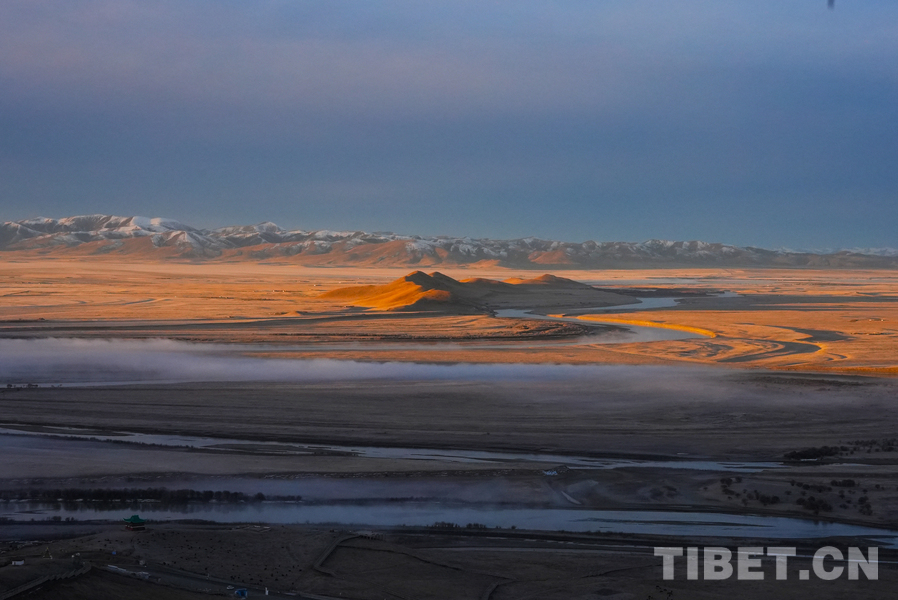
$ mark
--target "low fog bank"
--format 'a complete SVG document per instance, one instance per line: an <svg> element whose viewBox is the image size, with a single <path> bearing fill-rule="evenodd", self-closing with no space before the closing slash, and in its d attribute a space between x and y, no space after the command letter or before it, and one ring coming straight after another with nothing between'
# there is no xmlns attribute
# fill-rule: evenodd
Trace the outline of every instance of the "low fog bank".
<svg viewBox="0 0 898 600"><path fill-rule="evenodd" d="M592 366L537 364L472 364L464 363L444 365L401 362L363 362L329 359L283 359L251 357L243 355L250 347L191 343L169 340L2 339L0 343L0 385L159 382L286 382L372 380L521 381L550 381L598 378L608 388L631 387L634 379L642 380L647 388L654 385L666 390L678 387L687 389L700 379L705 387L713 380L722 380L722 374L708 369L639 366L601 365Z"/></svg>

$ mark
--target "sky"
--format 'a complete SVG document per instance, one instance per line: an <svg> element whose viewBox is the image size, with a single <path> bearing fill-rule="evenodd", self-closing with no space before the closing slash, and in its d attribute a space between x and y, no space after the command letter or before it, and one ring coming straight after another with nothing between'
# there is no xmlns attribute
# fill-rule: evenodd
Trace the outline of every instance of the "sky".
<svg viewBox="0 0 898 600"><path fill-rule="evenodd" d="M832 10L825 0L494 0L137 0L3 0L0 4L0 221L97 213L170 217L200 228L273 221L285 228L384 231L408 234L509 238L532 236L569 241L703 240L775 248L898 247L898 3L893 0L837 0Z"/></svg>

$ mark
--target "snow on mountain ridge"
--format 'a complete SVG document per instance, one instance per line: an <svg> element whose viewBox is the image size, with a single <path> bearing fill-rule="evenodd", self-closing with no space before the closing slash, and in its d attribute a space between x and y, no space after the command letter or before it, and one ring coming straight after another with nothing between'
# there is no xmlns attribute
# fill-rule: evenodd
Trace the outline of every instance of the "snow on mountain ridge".
<svg viewBox="0 0 898 600"><path fill-rule="evenodd" d="M559 268L601 268L644 265L763 266L849 266L868 265L898 269L898 249L853 249L845 251L817 253L744 247L701 241L677 241L652 239L641 242L567 242L530 237L508 240L464 237L403 235L389 232L285 230L271 222L199 230L172 219L99 215L84 215L59 219L38 218L0 224L0 250L59 251L91 243L97 246L88 253L105 254L126 250L142 238L152 237L152 247L170 258L212 258L220 256L241 256L258 260L286 257L328 265L377 264L385 266L419 264L468 264L486 260L505 266L524 268L555 265Z"/></svg>
<svg viewBox="0 0 898 600"><path fill-rule="evenodd" d="M840 250L840 252L846 252L854 254L869 256L898 257L898 248L885 247L883 248L853 248Z"/></svg>
<svg viewBox="0 0 898 600"><path fill-rule="evenodd" d="M853 248L830 248L808 249L802 249L780 248L779 250L783 252L789 252L793 253L798 252L816 254L834 254L845 253L866 256L893 257L898 257L898 248L889 247L869 248L851 247Z"/></svg>

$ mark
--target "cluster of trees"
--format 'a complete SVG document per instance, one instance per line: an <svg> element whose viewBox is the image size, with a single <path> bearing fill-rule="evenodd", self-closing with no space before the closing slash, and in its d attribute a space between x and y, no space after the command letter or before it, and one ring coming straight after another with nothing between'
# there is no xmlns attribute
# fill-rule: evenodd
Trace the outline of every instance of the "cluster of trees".
<svg viewBox="0 0 898 600"><path fill-rule="evenodd" d="M438 521L431 525L431 528L440 529L489 529L486 525L478 523L469 523L463 527L460 525L455 523L442 521Z"/></svg>
<svg viewBox="0 0 898 600"><path fill-rule="evenodd" d="M851 479L844 479L840 480L832 480L831 485L835 487L842 487L849 488L854 487L858 484L855 480Z"/></svg>
<svg viewBox="0 0 898 600"><path fill-rule="evenodd" d="M829 446L824 446L794 451L785 454L784 458L788 460L818 460L826 457L842 455L852 455L858 452L869 454L875 452L893 452L898 450L898 438L891 438L879 440L856 440L848 443L851 445Z"/></svg>
<svg viewBox="0 0 898 600"><path fill-rule="evenodd" d="M830 486L818 484L806 484L793 480L789 484L803 490L796 503L817 514L821 511L829 511L833 509L830 502L822 498L806 497L806 491L811 491L819 493L833 492L835 488L843 488L838 490L838 498L834 500L843 509L849 509L853 501L845 494L854 495L856 489L860 488L861 482L851 479L830 480ZM859 490L862 495L856 500L858 512L864 515L873 515L872 508L867 494L867 489ZM875 489L882 490L886 488L880 484L876 484Z"/></svg>
<svg viewBox="0 0 898 600"><path fill-rule="evenodd" d="M814 514L819 514L820 511L825 511L827 512L832 511L833 507L827 500L820 498L815 498L813 495L806 498L798 498L796 504L803 506L806 509L814 512Z"/></svg>
<svg viewBox="0 0 898 600"><path fill-rule="evenodd" d="M841 452L849 452L848 446L822 446L819 447L789 452L783 456L788 460L807 460L818 459L831 456L837 456Z"/></svg>
<svg viewBox="0 0 898 600"><path fill-rule="evenodd" d="M873 515L873 510L867 495L868 489L860 489L862 483L852 479L834 479L830 481L830 485L803 483L793 479L789 481L790 486L798 488L801 496L796 500L796 504L816 514L833 510L833 505L825 497L817 496L808 496L808 492L823 494L834 491L834 488L843 488L838 490L838 497L834 501L843 509L848 509L852 501L846 494L854 495L857 488L862 495L856 500L858 512L864 515ZM743 489L741 494L729 487L735 483L741 483L741 477L725 477L720 479L721 491L728 496L742 499L742 504L747 505L750 500L758 501L765 506L780 503L782 499L778 496L760 493L757 489L750 491ZM883 490L887 488L877 483L874 489ZM786 490L785 495L791 495L792 491Z"/></svg>
<svg viewBox="0 0 898 600"><path fill-rule="evenodd" d="M806 491L815 491L819 493L828 492L832 492L832 487L820 484L808 484L799 482L795 480L791 480L789 485L798 487Z"/></svg>
<svg viewBox="0 0 898 600"><path fill-rule="evenodd" d="M877 452L891 452L898 449L898 438L888 438L890 439L877 440L873 439L869 440L857 440L852 443L854 447L853 450L862 450L866 449L866 453Z"/></svg>
<svg viewBox="0 0 898 600"><path fill-rule="evenodd" d="M759 493L757 489L752 492L750 492L746 495L748 499L753 499L759 502L765 506L773 504L778 504L780 501L780 497L776 495L770 495Z"/></svg>
<svg viewBox="0 0 898 600"><path fill-rule="evenodd" d="M776 504L780 502L780 496L764 494L760 492L756 489L752 491L743 490L744 494L742 501L746 506L749 500L755 500L766 506L772 504ZM739 499L743 495L729 488L733 483L742 483L742 477L725 477L720 479L722 491L729 496L734 496Z"/></svg>

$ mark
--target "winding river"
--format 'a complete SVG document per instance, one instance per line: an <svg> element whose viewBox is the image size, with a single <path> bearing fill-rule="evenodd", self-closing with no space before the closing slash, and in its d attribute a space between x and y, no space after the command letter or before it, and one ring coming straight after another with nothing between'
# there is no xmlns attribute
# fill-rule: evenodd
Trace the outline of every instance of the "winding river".
<svg viewBox="0 0 898 600"><path fill-rule="evenodd" d="M86 504L76 508L67 508L60 504L0 503L0 516L16 521L57 517L78 520L118 520L139 512L145 518L152 520L198 519L224 523L241 522L332 524L377 527L408 526L429 526L441 521L463 525L474 523L490 528L497 527L544 531L603 532L661 535L697 536L720 536L741 538L808 539L844 536L872 538L883 546L898 547L898 531L879 528L794 518L716 513L634 510L599 510L567 508L524 507L483 505L467 506L435 502L380 502L360 504L309 504L290 502L264 502L237 504L191 503L179 509L162 508L152 502L124 503L121 509L101 510Z"/></svg>

